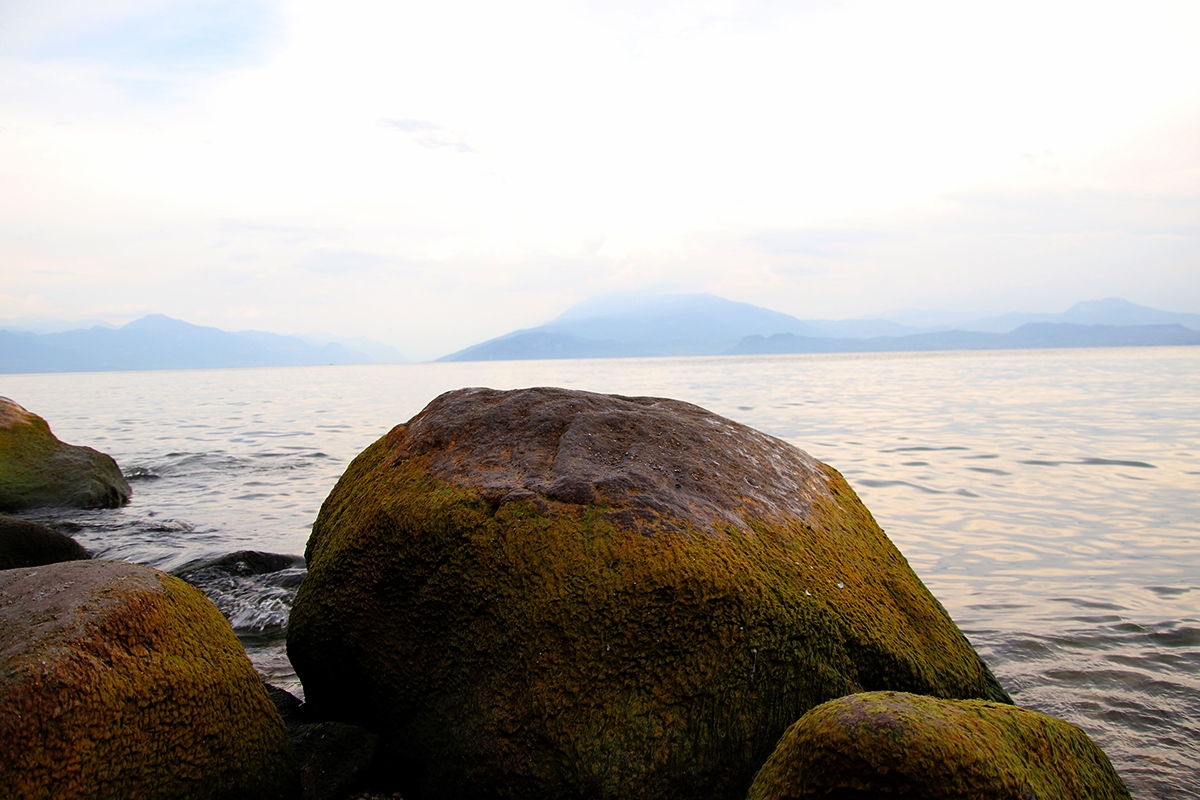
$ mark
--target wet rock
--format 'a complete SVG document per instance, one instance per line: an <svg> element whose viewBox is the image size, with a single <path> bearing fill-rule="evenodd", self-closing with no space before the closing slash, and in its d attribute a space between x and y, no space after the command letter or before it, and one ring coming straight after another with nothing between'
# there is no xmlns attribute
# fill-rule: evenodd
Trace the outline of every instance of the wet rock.
<svg viewBox="0 0 1200 800"><path fill-rule="evenodd" d="M272 630L282 631L287 622L295 592L305 575L304 560L301 556L254 551L238 551L211 559L203 559L174 570L174 574L202 590L224 615L239 634Z"/></svg>
<svg viewBox="0 0 1200 800"><path fill-rule="evenodd" d="M322 507L306 550L309 573L298 591L288 630L288 652L315 716L360 724L380 734L396 788L411 798L741 798L784 730L810 707L864 689L898 689L951 698L1008 699L977 655L837 472L790 445L692 405L666 399L617 397L551 388L505 392L473 389L447 393L371 446L351 464Z"/></svg>
<svg viewBox="0 0 1200 800"><path fill-rule="evenodd" d="M247 576L263 575L304 566L304 561L300 556L249 550L242 550L220 556L216 558L199 560L174 571L177 576L186 578L190 575L203 572L221 573L226 575Z"/></svg>
<svg viewBox="0 0 1200 800"><path fill-rule="evenodd" d="M148 567L94 559L0 572L0 797L284 798L296 795L298 784L292 747L283 723L228 624L199 591L184 582Z"/></svg>
<svg viewBox="0 0 1200 800"><path fill-rule="evenodd" d="M361 787L371 774L370 769L378 749L379 737L360 727L334 721L306 722L303 706L300 700L285 690L266 684L268 692L285 722L293 742L300 772L304 800L333 800L344 797L348 791Z"/></svg>
<svg viewBox="0 0 1200 800"><path fill-rule="evenodd" d="M13 568L38 566L57 562L90 559L89 553L72 538L47 526L27 520L0 514L0 570Z"/></svg>
<svg viewBox="0 0 1200 800"><path fill-rule="evenodd" d="M896 692L873 692L842 697L812 709L788 730L754 782L747 800L799 800L809 798L917 797L938 800L957 798L986 798L997 800L1029 800L1055 798L1126 799L1131 796L1104 753L1081 729L1062 720L1014 706L980 701L949 701Z"/></svg>
<svg viewBox="0 0 1200 800"><path fill-rule="evenodd" d="M113 458L91 448L65 444L54 436L45 420L5 397L0 397L0 511L14 511L43 506L55 506L81 508L115 508L127 503L132 491Z"/></svg>
<svg viewBox="0 0 1200 800"><path fill-rule="evenodd" d="M271 684L264 681L263 685L285 725L289 729L304 722L301 710L302 702L299 698L282 688Z"/></svg>

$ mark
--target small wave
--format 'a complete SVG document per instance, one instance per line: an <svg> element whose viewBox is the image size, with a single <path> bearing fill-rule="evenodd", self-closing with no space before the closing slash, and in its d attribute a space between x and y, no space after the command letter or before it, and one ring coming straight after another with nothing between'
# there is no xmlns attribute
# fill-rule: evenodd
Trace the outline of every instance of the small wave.
<svg viewBox="0 0 1200 800"><path fill-rule="evenodd" d="M1140 468L1157 469L1155 465L1145 462L1129 460L1119 460L1099 458L1085 458L1076 463L1087 465L1112 466L1123 466Z"/></svg>
<svg viewBox="0 0 1200 800"><path fill-rule="evenodd" d="M1161 597L1169 597L1176 596L1200 589L1200 587L1179 587L1157 586L1144 587Z"/></svg>
<svg viewBox="0 0 1200 800"><path fill-rule="evenodd" d="M280 631L285 629L296 591L306 573L302 559L298 556L250 551L239 551L221 557L188 564L174 571L176 575L201 589L228 620L237 633Z"/></svg>
<svg viewBox="0 0 1200 800"><path fill-rule="evenodd" d="M1018 463L1028 465L1055 467L1065 465L1112 466L1123 466L1139 468L1157 469L1156 465L1140 461L1093 458L1089 457L1077 460L1045 460L1039 459L1023 460Z"/></svg>
<svg viewBox="0 0 1200 800"><path fill-rule="evenodd" d="M908 481L896 480L862 479L856 483L873 488L885 488L893 486L906 486L928 494L952 494L969 497L980 497L977 494L966 489L946 490L941 490L932 488Z"/></svg>
<svg viewBox="0 0 1200 800"><path fill-rule="evenodd" d="M159 480L162 476L150 468L138 466L123 470L123 475L127 481Z"/></svg>

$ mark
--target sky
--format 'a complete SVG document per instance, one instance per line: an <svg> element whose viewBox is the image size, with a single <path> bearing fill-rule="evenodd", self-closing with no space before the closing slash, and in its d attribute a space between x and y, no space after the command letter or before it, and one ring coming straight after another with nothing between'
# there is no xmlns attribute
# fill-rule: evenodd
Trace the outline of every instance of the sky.
<svg viewBox="0 0 1200 800"><path fill-rule="evenodd" d="M884 317L906 309L943 309L965 316L1062 311L1077 301L1116 297L1171 311L1200 312L1200 2L705 2L306 2L115 0L0 0L0 319L126 322L152 312L225 329L368 336L422 360L548 320L583 298L619 291L707 292L806 318Z"/></svg>

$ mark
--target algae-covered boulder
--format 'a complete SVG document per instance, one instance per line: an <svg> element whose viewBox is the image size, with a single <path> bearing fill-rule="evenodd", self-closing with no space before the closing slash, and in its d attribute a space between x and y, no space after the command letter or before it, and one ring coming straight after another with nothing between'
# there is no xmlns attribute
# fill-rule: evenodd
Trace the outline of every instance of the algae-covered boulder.
<svg viewBox="0 0 1200 800"><path fill-rule="evenodd" d="M28 567L73 560L84 560L90 558L89 553L72 538L45 525L31 521L0 514L0 570L21 567Z"/></svg>
<svg viewBox="0 0 1200 800"><path fill-rule="evenodd" d="M1007 699L978 656L838 473L790 445L684 402L549 389L506 392L472 389L443 394L407 424L398 426L355 459L322 506L306 551L309 573L299 588L288 627L288 651L313 713L367 727L380 734L405 798L741 798L784 730L808 709L826 700L866 689L901 689L945 697Z"/></svg>
<svg viewBox="0 0 1200 800"><path fill-rule="evenodd" d="M54 436L45 420L5 397L0 397L0 511L14 511L43 506L56 506L82 508L114 508L126 504L131 494L130 486L112 457L90 448L65 444Z"/></svg>
<svg viewBox="0 0 1200 800"><path fill-rule="evenodd" d="M1053 717L1013 706L981 701L950 701L897 692L873 692L842 697L812 709L788 730L752 785L748 800L800 800L806 798L922 798L926 800L981 798L995 800L1126 800L1131 796L1102 750L1078 727Z"/></svg>
<svg viewBox="0 0 1200 800"><path fill-rule="evenodd" d="M147 567L108 561L72 561L40 567L0 571L0 798L283 798L298 792L294 758L285 726L229 625L200 591L180 580Z"/></svg>

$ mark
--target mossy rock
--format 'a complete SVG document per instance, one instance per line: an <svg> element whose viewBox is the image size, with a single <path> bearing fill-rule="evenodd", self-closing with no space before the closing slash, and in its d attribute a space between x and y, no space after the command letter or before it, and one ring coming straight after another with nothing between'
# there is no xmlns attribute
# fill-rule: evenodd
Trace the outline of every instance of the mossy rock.
<svg viewBox="0 0 1200 800"><path fill-rule="evenodd" d="M1081 729L1062 720L1015 706L981 701L952 701L898 692L870 692L839 698L812 709L790 727L752 785L747 800L799 800L806 798L857 800L891 798L1021 800L1127 800L1131 796L1104 753Z"/></svg>
<svg viewBox="0 0 1200 800"><path fill-rule="evenodd" d="M74 539L45 525L28 520L0 514L0 570L36 566L65 561L89 559L91 555Z"/></svg>
<svg viewBox="0 0 1200 800"><path fill-rule="evenodd" d="M0 397L0 511L15 511L44 506L84 508L116 508L128 502L132 490L115 462L110 456L90 448L65 444L55 437L44 419L5 397Z"/></svg>
<svg viewBox="0 0 1200 800"><path fill-rule="evenodd" d="M288 632L288 651L314 715L360 724L380 734L405 798L741 798L785 728L812 706L866 689L902 689L945 697L1008 699L978 656L838 473L790 445L684 402L549 389L503 392L473 388L440 396L408 424L398 426L354 460L321 508L305 553L309 571L296 596Z"/></svg>
<svg viewBox="0 0 1200 800"><path fill-rule="evenodd" d="M0 571L0 798L282 798L295 796L299 789L292 747L284 724L228 623L201 592L183 581L147 567L108 561L72 561L41 567Z"/></svg>

